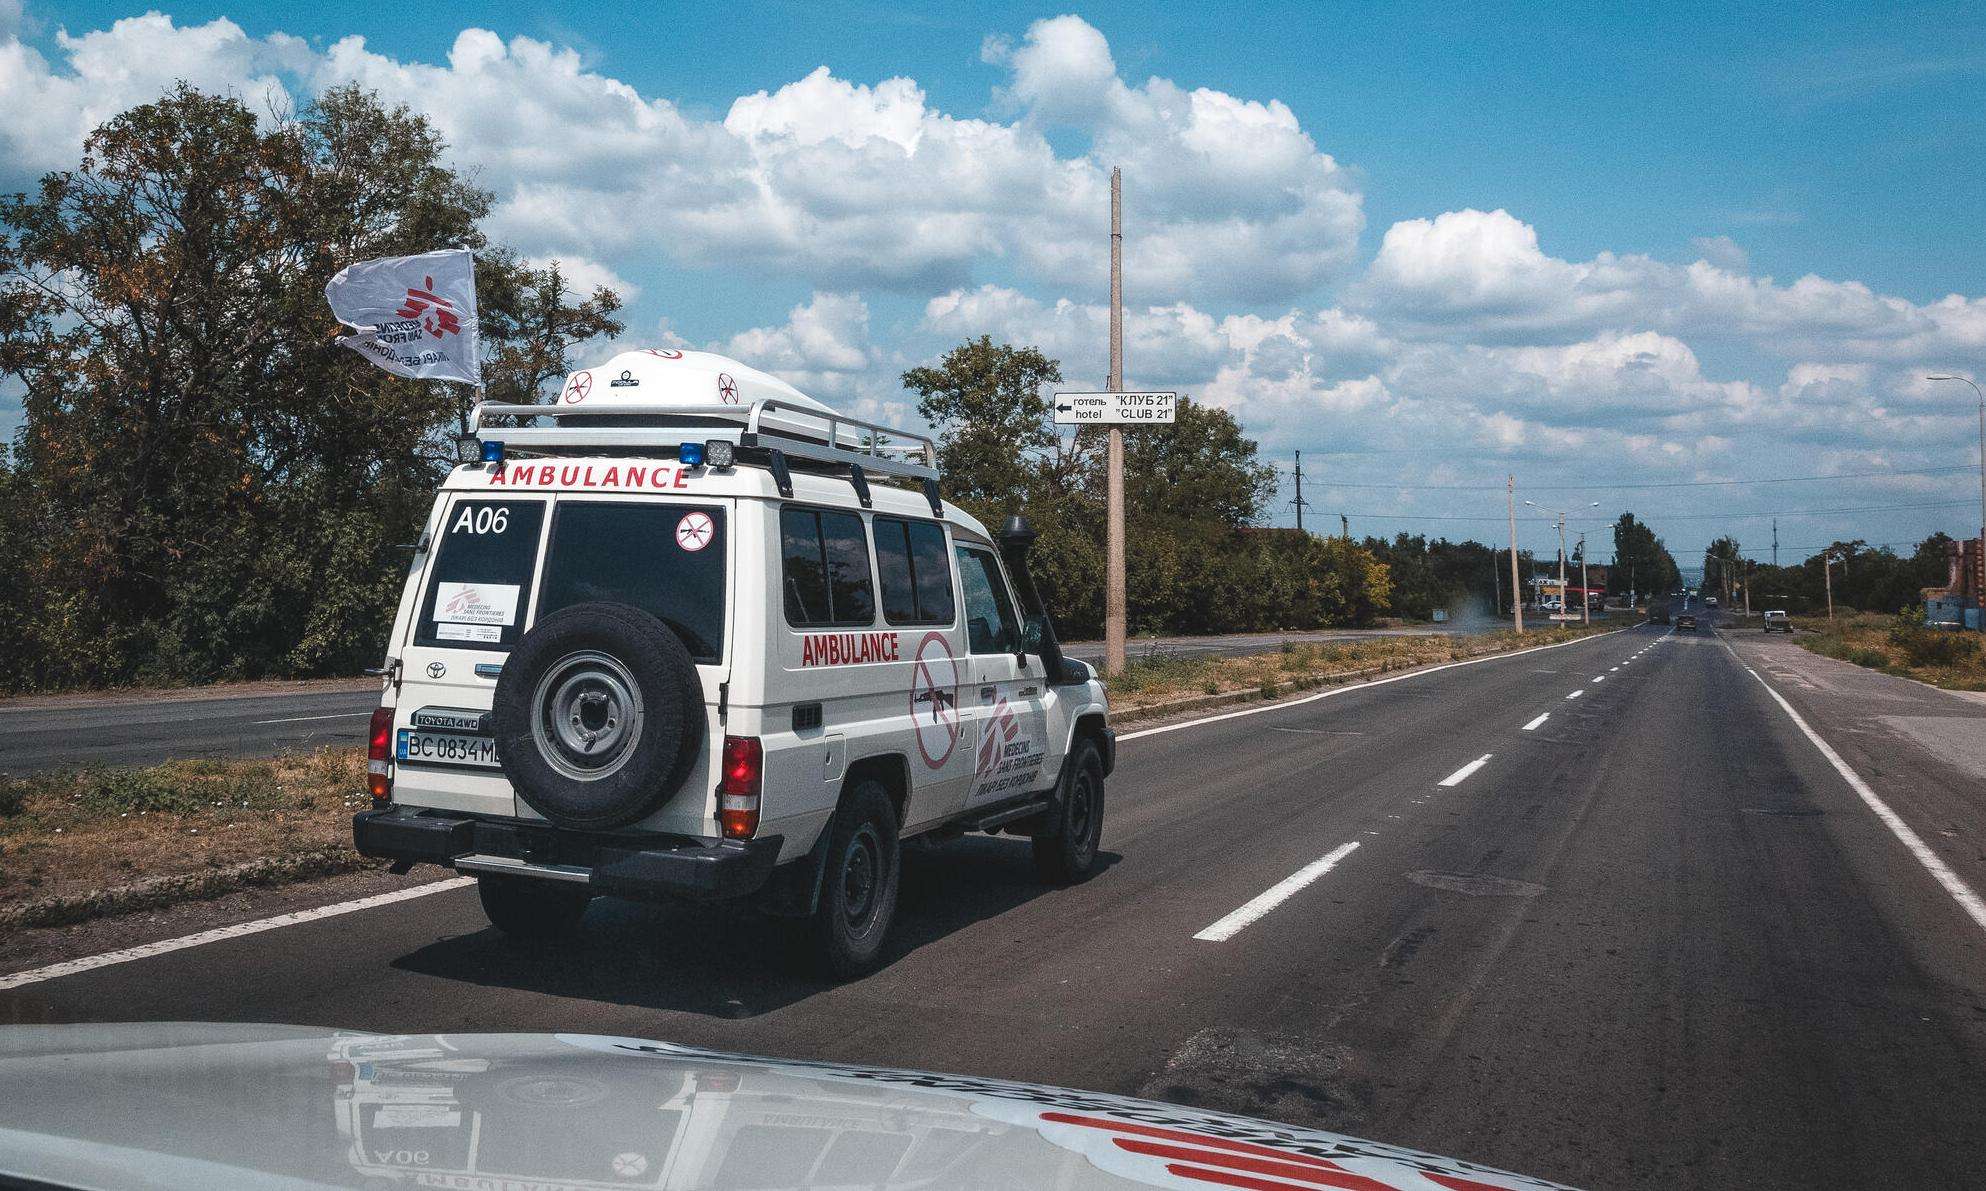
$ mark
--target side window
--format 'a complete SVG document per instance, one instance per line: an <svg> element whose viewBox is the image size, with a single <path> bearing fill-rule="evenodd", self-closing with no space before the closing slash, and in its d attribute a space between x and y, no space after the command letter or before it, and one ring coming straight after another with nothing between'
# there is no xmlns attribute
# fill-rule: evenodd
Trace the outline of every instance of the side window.
<svg viewBox="0 0 1986 1191"><path fill-rule="evenodd" d="M868 625L873 623L875 610L867 541L861 518L853 514L788 506L781 510L782 584L786 620L793 627Z"/></svg>
<svg viewBox="0 0 1986 1191"><path fill-rule="evenodd" d="M545 510L544 500L460 499L451 507L441 528L415 635L417 645L505 650L515 643L529 600Z"/></svg>
<svg viewBox="0 0 1986 1191"><path fill-rule="evenodd" d="M894 625L939 625L952 623L955 611L950 562L943 529L938 523L880 516L873 521L885 621Z"/></svg>
<svg viewBox="0 0 1986 1191"><path fill-rule="evenodd" d="M976 654L1013 653L1019 648L1020 630L998 563L988 551L962 547L957 550L965 608L969 652Z"/></svg>

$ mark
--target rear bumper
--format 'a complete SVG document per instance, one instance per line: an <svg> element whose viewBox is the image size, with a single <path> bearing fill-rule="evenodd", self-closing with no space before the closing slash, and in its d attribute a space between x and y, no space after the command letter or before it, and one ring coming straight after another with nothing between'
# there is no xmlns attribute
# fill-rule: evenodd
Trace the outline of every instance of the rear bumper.
<svg viewBox="0 0 1986 1191"><path fill-rule="evenodd" d="M363 856L412 863L431 863L473 872L500 872L585 883L599 893L647 899L682 898L697 901L719 901L748 896L763 888L773 871L783 841L778 836L713 843L686 838L603 836L564 831L545 824L521 820L483 819L408 808L391 807L357 813L353 822L355 846Z"/></svg>

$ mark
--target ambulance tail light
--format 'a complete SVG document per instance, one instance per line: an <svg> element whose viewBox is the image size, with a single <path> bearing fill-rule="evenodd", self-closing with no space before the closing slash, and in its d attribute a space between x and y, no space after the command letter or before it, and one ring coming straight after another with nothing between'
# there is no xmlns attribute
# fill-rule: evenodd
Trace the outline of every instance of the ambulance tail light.
<svg viewBox="0 0 1986 1191"><path fill-rule="evenodd" d="M394 723L394 709L390 707L378 707L371 713L367 770L369 791L375 805L383 805L391 801L391 779L389 764Z"/></svg>
<svg viewBox="0 0 1986 1191"><path fill-rule="evenodd" d="M718 789L718 819L723 837L731 839L749 839L755 834L759 821L763 771L763 754L761 742L757 737L726 736L724 740L721 759L721 773Z"/></svg>

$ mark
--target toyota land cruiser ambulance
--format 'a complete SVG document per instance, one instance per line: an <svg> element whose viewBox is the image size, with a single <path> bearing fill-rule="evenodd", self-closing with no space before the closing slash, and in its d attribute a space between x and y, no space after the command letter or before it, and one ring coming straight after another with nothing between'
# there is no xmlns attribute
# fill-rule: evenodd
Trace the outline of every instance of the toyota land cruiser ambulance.
<svg viewBox="0 0 1986 1191"><path fill-rule="evenodd" d="M895 908L903 840L984 831L1026 836L1046 880L1079 881L1095 868L1114 743L1104 691L1088 665L1064 657L1025 564L1032 533L1015 517L997 535L942 498L931 439L843 416L775 378L721 355L644 349L568 376L555 403L481 406L415 550L383 669L382 705L372 717L369 770L373 807L354 818L358 850L406 867L430 862L476 876L490 921L508 934L544 938L572 932L593 896L702 901L749 899L773 914L810 918L809 934L829 970L849 976L878 965Z"/></svg>

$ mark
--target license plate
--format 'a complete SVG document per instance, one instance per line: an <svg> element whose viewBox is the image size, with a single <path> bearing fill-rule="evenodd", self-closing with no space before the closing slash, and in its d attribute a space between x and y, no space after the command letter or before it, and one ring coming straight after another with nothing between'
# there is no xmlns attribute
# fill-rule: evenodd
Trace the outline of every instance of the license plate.
<svg viewBox="0 0 1986 1191"><path fill-rule="evenodd" d="M402 762L493 768L499 767L494 739L490 737L400 729L398 734L397 759Z"/></svg>

